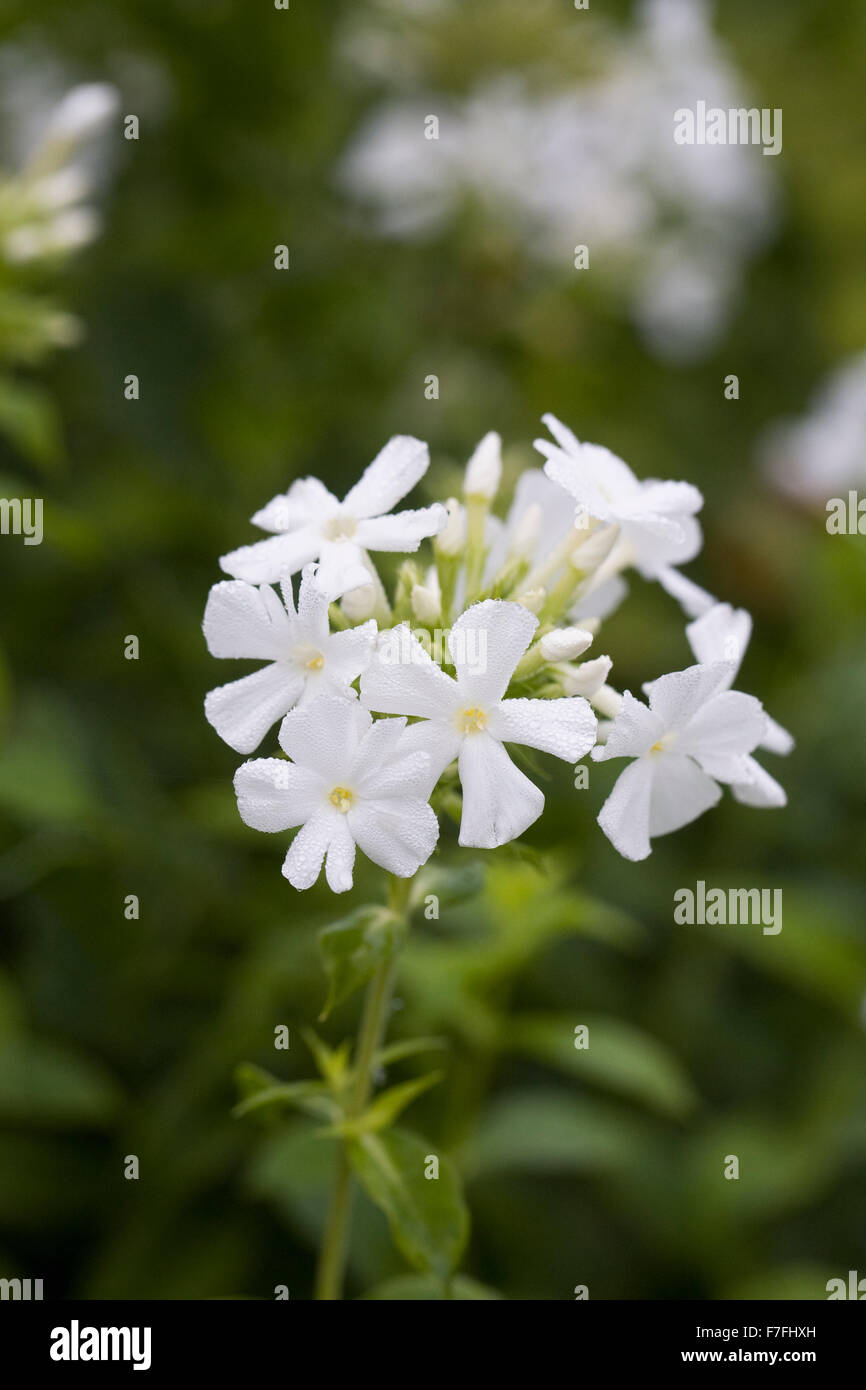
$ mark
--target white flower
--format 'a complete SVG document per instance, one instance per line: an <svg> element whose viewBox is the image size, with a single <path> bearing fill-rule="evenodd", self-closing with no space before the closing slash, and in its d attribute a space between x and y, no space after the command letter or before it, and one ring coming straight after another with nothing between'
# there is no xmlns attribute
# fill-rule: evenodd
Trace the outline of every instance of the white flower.
<svg viewBox="0 0 866 1390"><path fill-rule="evenodd" d="M240 766L234 780L241 818L252 828L275 833L301 826L287 854L282 872L297 890L311 887L319 876L324 860L327 884L336 894L351 889L356 846L373 862L400 877L411 877L431 854L438 838L438 822L427 801L428 759L422 752L405 750L405 720L374 720L357 702L326 696L285 716L280 730L279 743L290 759L255 759Z"/></svg>
<svg viewBox="0 0 866 1390"><path fill-rule="evenodd" d="M329 596L308 566L302 575L296 612L290 579L282 583L283 603L271 587L256 588L242 581L224 581L212 587L202 624L209 651L214 657L265 659L270 663L252 674L210 691L205 700L206 716L221 738L238 752L247 753L256 748L269 728L292 708L322 693L356 697L351 685L371 659L377 624L371 621L348 631L330 633L328 610Z"/></svg>
<svg viewBox="0 0 866 1390"><path fill-rule="evenodd" d="M737 663L719 662L669 674L643 686L649 698L649 708L626 691L604 747L596 747L591 755L597 760L625 757L635 759L619 777L597 820L618 851L629 860L642 860L651 853L650 839L688 825L721 798L720 782L734 784L748 781L748 756L765 735L767 721L758 699L729 689Z"/></svg>
<svg viewBox="0 0 866 1390"><path fill-rule="evenodd" d="M645 578L657 578L671 566L685 563L697 554L701 545L701 530L694 516L704 503L699 490L687 482L639 480L626 463L603 446L579 442L572 432L550 413L542 418L556 441L535 440L535 448L547 458L544 470L548 477L569 493L576 503L576 517L586 516L621 528L615 551L619 568L633 564Z"/></svg>
<svg viewBox="0 0 866 1390"><path fill-rule="evenodd" d="M843 361L825 380L805 417L775 425L768 433L761 448L764 467L782 491L802 502L823 501L866 483L866 352Z"/></svg>
<svg viewBox="0 0 866 1390"><path fill-rule="evenodd" d="M463 805L459 844L492 849L520 835L540 816L544 805L544 794L512 763L503 743L519 743L547 752L572 763L588 751L595 739L596 720L583 698L537 699L503 699L513 672L537 626L537 619L520 604L488 599L464 611L448 635L448 646L456 671L456 681L442 670L405 628L397 630L400 650L410 658L398 663L388 659L395 646L392 634L381 634L378 652L362 677L362 702L381 713L416 715L424 721L407 729L407 744L430 754L430 790L444 769L456 758L463 791Z"/></svg>
<svg viewBox="0 0 866 1390"><path fill-rule="evenodd" d="M436 534L445 524L446 514L442 504L391 514L391 510L416 484L430 465L427 445L409 436L396 436L387 443L341 503L317 478L309 477L295 481L286 494L278 495L252 517L253 524L276 534L269 539L237 549L219 560L223 571L251 583L274 583L285 572L294 573L313 560L319 560L319 579L327 589L346 589L345 577L365 564L365 551L417 551L422 539Z"/></svg>
<svg viewBox="0 0 866 1390"><path fill-rule="evenodd" d="M751 616L744 609L734 610L728 603L718 603L701 617L687 626L686 633L696 660L705 664L721 661L729 662L731 669L729 685L735 680L750 639L752 628ZM738 801L755 806L784 806L787 799L784 790L751 756L745 760L746 775L741 782L732 784L732 792ZM767 715L766 729L759 746L771 752L784 755L792 750L795 742L789 732Z"/></svg>

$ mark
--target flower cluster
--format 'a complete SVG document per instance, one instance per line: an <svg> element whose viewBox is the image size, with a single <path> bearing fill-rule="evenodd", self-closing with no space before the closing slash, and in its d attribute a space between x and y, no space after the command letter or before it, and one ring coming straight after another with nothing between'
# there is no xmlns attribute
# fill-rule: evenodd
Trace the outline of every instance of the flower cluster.
<svg viewBox="0 0 866 1390"><path fill-rule="evenodd" d="M699 550L701 494L687 482L639 480L625 462L600 445L582 442L555 417L547 415L549 435L534 445L546 462L521 474L504 520L492 511L502 476L501 440L494 432L483 437L466 467L462 497L412 510L394 510L428 470L429 450L414 437L393 437L341 502L316 478L299 479L252 518L270 536L225 555L220 565L232 578L212 587L203 621L207 646L214 657L258 659L261 669L210 692L204 704L209 721L232 749L251 754L278 720L281 757L250 759L234 777L240 815L249 826L274 833L297 829L282 870L296 889L311 887L323 869L334 893L351 888L356 848L395 876L410 877L431 856L439 835L437 811L459 821L459 845L492 849L520 836L543 813L544 795L519 764L531 748L572 764L590 752L595 760L630 758L598 816L600 825L620 853L634 861L648 856L652 838L684 826L717 802L726 783L739 801L755 806L782 806L785 792L752 756L758 747L785 754L793 741L752 696L732 690L751 633L749 614L716 601L679 572ZM581 659L624 594L628 569L661 583L693 618L685 631L697 664L647 683L648 705L610 685L611 657ZM418 552L425 541L432 547L426 563L404 560L390 601L370 552Z"/></svg>

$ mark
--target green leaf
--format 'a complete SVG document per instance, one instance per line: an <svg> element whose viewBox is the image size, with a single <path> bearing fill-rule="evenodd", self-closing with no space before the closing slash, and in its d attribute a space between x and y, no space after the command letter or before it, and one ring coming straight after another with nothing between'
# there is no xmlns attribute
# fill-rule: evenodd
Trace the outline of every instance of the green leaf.
<svg viewBox="0 0 866 1390"><path fill-rule="evenodd" d="M377 1132L389 1127L403 1111L421 1094L440 1081L444 1073L436 1071L394 1086L377 1096L360 1116L346 1120L333 1126L332 1132L352 1137L367 1133Z"/></svg>
<svg viewBox="0 0 866 1390"><path fill-rule="evenodd" d="M386 1067L398 1061L425 1051L444 1049L450 1045L445 1037L428 1036L399 1041L388 1045L374 1054L373 1067Z"/></svg>
<svg viewBox="0 0 866 1390"><path fill-rule="evenodd" d="M84 1057L53 1044L30 1038L14 1039L0 1050L0 1118L4 1123L23 1124L61 1128L96 1127L104 1125L117 1110L118 1094L114 1083L101 1067Z"/></svg>
<svg viewBox="0 0 866 1390"><path fill-rule="evenodd" d="M416 1269L433 1273L446 1280L456 1267L465 1246L469 1227L469 1218L456 1170L448 1158L438 1156L438 1178L425 1178L425 1171L430 1155L430 1145L405 1131L395 1129L383 1134L366 1134L346 1146L354 1170L369 1196L387 1216L395 1243L406 1258Z"/></svg>
<svg viewBox="0 0 866 1390"><path fill-rule="evenodd" d="M462 1170L473 1177L513 1169L543 1172L614 1173L628 1169L639 1161L646 1130L637 1124L633 1115L626 1115L605 1103L583 1097L575 1099L560 1092L514 1092L491 1106L461 1161Z"/></svg>
<svg viewBox="0 0 866 1390"><path fill-rule="evenodd" d="M345 1040L337 1049L332 1049L310 1029L302 1029L302 1035L314 1058L318 1070L331 1089L335 1091L342 1090L347 1075L349 1058L351 1053L351 1041Z"/></svg>
<svg viewBox="0 0 866 1390"><path fill-rule="evenodd" d="M416 1274L395 1277L382 1282L362 1296L363 1300L442 1301L499 1300L504 1297L495 1290L463 1275L458 1275L449 1283L427 1274Z"/></svg>
<svg viewBox="0 0 866 1390"><path fill-rule="evenodd" d="M40 386L7 377L0 377L0 431L12 441L22 456L45 471L54 471L61 460L63 451L58 411L50 394Z"/></svg>
<svg viewBox="0 0 866 1390"><path fill-rule="evenodd" d="M323 929L319 936L324 965L329 982L328 995L319 1020L325 1020L336 1006L367 983L380 963L391 954L405 926L402 918L383 906L366 906L358 909L347 917Z"/></svg>
<svg viewBox="0 0 866 1390"><path fill-rule="evenodd" d="M665 1046L641 1030L620 1020L581 1013L579 1022L587 1027L587 1047L575 1048L575 1019L570 1015L526 1014L508 1022L507 1041L512 1050L528 1055L571 1076L593 1083L640 1102L665 1115L682 1118L695 1106L696 1095L690 1080L678 1061Z"/></svg>
<svg viewBox="0 0 866 1390"><path fill-rule="evenodd" d="M323 1080L281 1084L258 1090L235 1106L232 1113L236 1118L276 1105L284 1105L296 1108L314 1117L332 1120L340 1111L329 1094L329 1087Z"/></svg>

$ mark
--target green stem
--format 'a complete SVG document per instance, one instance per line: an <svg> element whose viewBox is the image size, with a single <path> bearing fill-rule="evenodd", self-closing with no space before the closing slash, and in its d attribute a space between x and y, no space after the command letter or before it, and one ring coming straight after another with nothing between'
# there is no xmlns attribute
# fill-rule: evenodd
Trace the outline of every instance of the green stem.
<svg viewBox="0 0 866 1390"><path fill-rule="evenodd" d="M355 1118L364 1112L373 1084L373 1060L381 1045L387 1024L394 979L394 958L390 955L379 965L368 986L354 1056L354 1079L346 1110L346 1118ZM345 1145L341 1145L338 1169L316 1275L315 1299L319 1301L341 1300L347 1257L353 1194L352 1173ZM405 913L409 897L410 881L389 876L389 907L396 913Z"/></svg>

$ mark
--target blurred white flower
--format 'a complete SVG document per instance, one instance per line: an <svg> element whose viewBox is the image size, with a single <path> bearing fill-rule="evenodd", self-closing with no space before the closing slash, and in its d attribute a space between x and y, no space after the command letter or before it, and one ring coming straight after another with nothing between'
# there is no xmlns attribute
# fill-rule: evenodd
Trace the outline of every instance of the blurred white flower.
<svg viewBox="0 0 866 1390"><path fill-rule="evenodd" d="M202 626L210 654L218 658L263 659L269 663L258 671L208 692L205 703L206 717L223 740L240 753L253 752L270 727L293 707L325 694L356 698L352 685L371 658L377 625L373 620L347 631L330 632L329 595L320 585L311 566L303 571L296 611L290 578L282 582L282 603L271 587L256 588L240 580L220 582L211 588Z"/></svg>
<svg viewBox="0 0 866 1390"><path fill-rule="evenodd" d="M462 845L493 849L520 835L542 814L544 794L516 767L503 746L505 742L527 745L571 762L584 755L595 741L596 719L583 698L503 699L512 675L538 624L536 618L519 604L488 599L467 609L450 629L448 644L457 679L446 674L407 631L401 634L410 659L394 661L389 646L393 634L381 634L378 652L362 677L361 696L363 703L378 713L416 715L422 720L406 731L407 744L430 755L430 791L445 768L456 758L464 798L458 843Z"/></svg>
<svg viewBox="0 0 866 1390"><path fill-rule="evenodd" d="M763 466L779 490L801 501L824 503L831 497L866 485L866 352L848 360L831 373L817 394L808 414L798 420L781 423L769 430L761 449Z"/></svg>
<svg viewBox="0 0 866 1390"><path fill-rule="evenodd" d="M286 856L282 873L296 889L307 889L317 881L324 861L327 884L335 894L352 888L356 846L374 863L400 877L411 877L430 856L438 838L438 822L427 800L428 762L425 753L405 750L405 720L380 720L374 724L371 715L356 702L326 696L288 714L281 725L278 742L291 761L276 758L251 760L238 769L234 781L241 818L252 828L275 833L301 826Z"/></svg>
<svg viewBox="0 0 866 1390"><path fill-rule="evenodd" d="M24 151L18 171L0 177L0 252L9 263L21 263L67 255L94 239L102 226L97 211L86 203L96 191L100 143L108 124L117 111L119 103L117 91L107 83L88 83L72 88L52 107L33 113L25 124L31 127L31 134L16 142Z"/></svg>
<svg viewBox="0 0 866 1390"><path fill-rule="evenodd" d="M240 548L220 558L221 569L252 584L276 582L285 571L291 574L317 559L319 581L328 591L346 591L349 579L365 585L366 551L417 551L422 539L435 535L446 524L446 510L441 504L390 514L392 509L425 474L430 461L427 445L409 436L395 436L385 445L341 503L317 478L309 477L295 481L286 494L278 495L252 517L252 523L275 534L272 538Z"/></svg>
<svg viewBox="0 0 866 1390"><path fill-rule="evenodd" d="M736 662L720 662L709 665L698 665L662 677L643 686L649 698L649 708L626 691L604 744L591 752L595 761L626 757L634 760L618 778L598 817L599 824L619 852L628 860L642 860L651 853L650 839L684 827L718 802L721 796L720 782L739 785L750 781L749 755L766 734L766 718L759 700L728 688L736 671Z"/></svg>
<svg viewBox="0 0 866 1390"><path fill-rule="evenodd" d="M630 29L600 45L601 73L562 91L552 90L550 65L535 83L532 72L490 80L462 100L431 92L421 100L396 99L375 112L344 158L341 179L351 195L375 208L381 234L404 237L432 234L450 221L465 200L480 202L492 219L511 225L530 253L572 272L575 244L584 244L621 272L636 320L652 351L673 359L689 359L709 350L725 323L746 261L766 241L775 220L775 181L757 150L745 145L679 146L673 141L673 112L702 100L725 109L746 106L741 81L712 30L709 5L703 0L642 0ZM431 112L438 117L438 139L427 139L425 121ZM592 16L581 19L592 38ZM556 23L547 10L540 23ZM406 65L392 60L391 72Z"/></svg>

